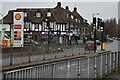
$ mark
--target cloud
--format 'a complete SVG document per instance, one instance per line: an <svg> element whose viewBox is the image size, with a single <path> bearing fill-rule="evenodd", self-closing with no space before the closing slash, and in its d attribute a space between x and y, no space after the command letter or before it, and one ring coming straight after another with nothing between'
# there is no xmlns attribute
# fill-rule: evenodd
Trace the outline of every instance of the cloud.
<svg viewBox="0 0 120 80"><path fill-rule="evenodd" d="M57 1L64 2L119 2L119 0L2 0L2 2L59 2Z"/></svg>

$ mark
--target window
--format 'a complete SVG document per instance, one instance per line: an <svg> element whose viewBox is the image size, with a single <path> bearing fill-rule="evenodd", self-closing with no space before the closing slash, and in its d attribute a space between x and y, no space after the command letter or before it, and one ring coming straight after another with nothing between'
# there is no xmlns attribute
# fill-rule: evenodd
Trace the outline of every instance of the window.
<svg viewBox="0 0 120 80"><path fill-rule="evenodd" d="M27 13L25 11L24 16L25 17L27 17Z"/></svg>
<svg viewBox="0 0 120 80"><path fill-rule="evenodd" d="M38 29L39 28L39 24L35 24L35 29Z"/></svg>
<svg viewBox="0 0 120 80"><path fill-rule="evenodd" d="M77 19L74 20L77 22Z"/></svg>
<svg viewBox="0 0 120 80"><path fill-rule="evenodd" d="M30 25L30 23L29 22L25 22L24 25L25 25L25 29L29 29Z"/></svg>
<svg viewBox="0 0 120 80"><path fill-rule="evenodd" d="M69 16L69 14L67 14L67 19Z"/></svg>
<svg viewBox="0 0 120 80"><path fill-rule="evenodd" d="M47 15L49 18L51 16L51 12L48 12Z"/></svg>
<svg viewBox="0 0 120 80"><path fill-rule="evenodd" d="M36 13L36 17L41 17L41 13Z"/></svg>
<svg viewBox="0 0 120 80"><path fill-rule="evenodd" d="M71 16L72 20L74 18L72 14Z"/></svg>

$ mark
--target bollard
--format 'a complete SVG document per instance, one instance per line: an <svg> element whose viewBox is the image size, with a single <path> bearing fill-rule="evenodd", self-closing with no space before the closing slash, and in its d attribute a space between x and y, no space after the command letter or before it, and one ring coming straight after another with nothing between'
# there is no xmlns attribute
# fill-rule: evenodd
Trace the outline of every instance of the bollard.
<svg viewBox="0 0 120 80"><path fill-rule="evenodd" d="M101 45L101 49L103 52L106 48L106 44L104 43L102 44Z"/></svg>

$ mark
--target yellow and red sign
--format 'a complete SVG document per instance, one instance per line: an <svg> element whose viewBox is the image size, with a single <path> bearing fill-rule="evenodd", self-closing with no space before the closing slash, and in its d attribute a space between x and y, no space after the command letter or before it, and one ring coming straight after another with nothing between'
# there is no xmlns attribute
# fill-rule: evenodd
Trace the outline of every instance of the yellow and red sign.
<svg viewBox="0 0 120 80"><path fill-rule="evenodd" d="M2 46L6 47L10 47L10 40L2 40Z"/></svg>
<svg viewBox="0 0 120 80"><path fill-rule="evenodd" d="M16 20L20 20L21 19L21 15L20 14L16 14L15 17Z"/></svg>

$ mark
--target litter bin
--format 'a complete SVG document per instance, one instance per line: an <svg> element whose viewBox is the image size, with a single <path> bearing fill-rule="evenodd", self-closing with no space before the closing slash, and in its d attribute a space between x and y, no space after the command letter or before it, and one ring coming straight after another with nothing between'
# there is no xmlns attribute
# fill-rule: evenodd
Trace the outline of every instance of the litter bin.
<svg viewBox="0 0 120 80"><path fill-rule="evenodd" d="M106 48L106 44L104 42L102 45L102 50L105 50Z"/></svg>

